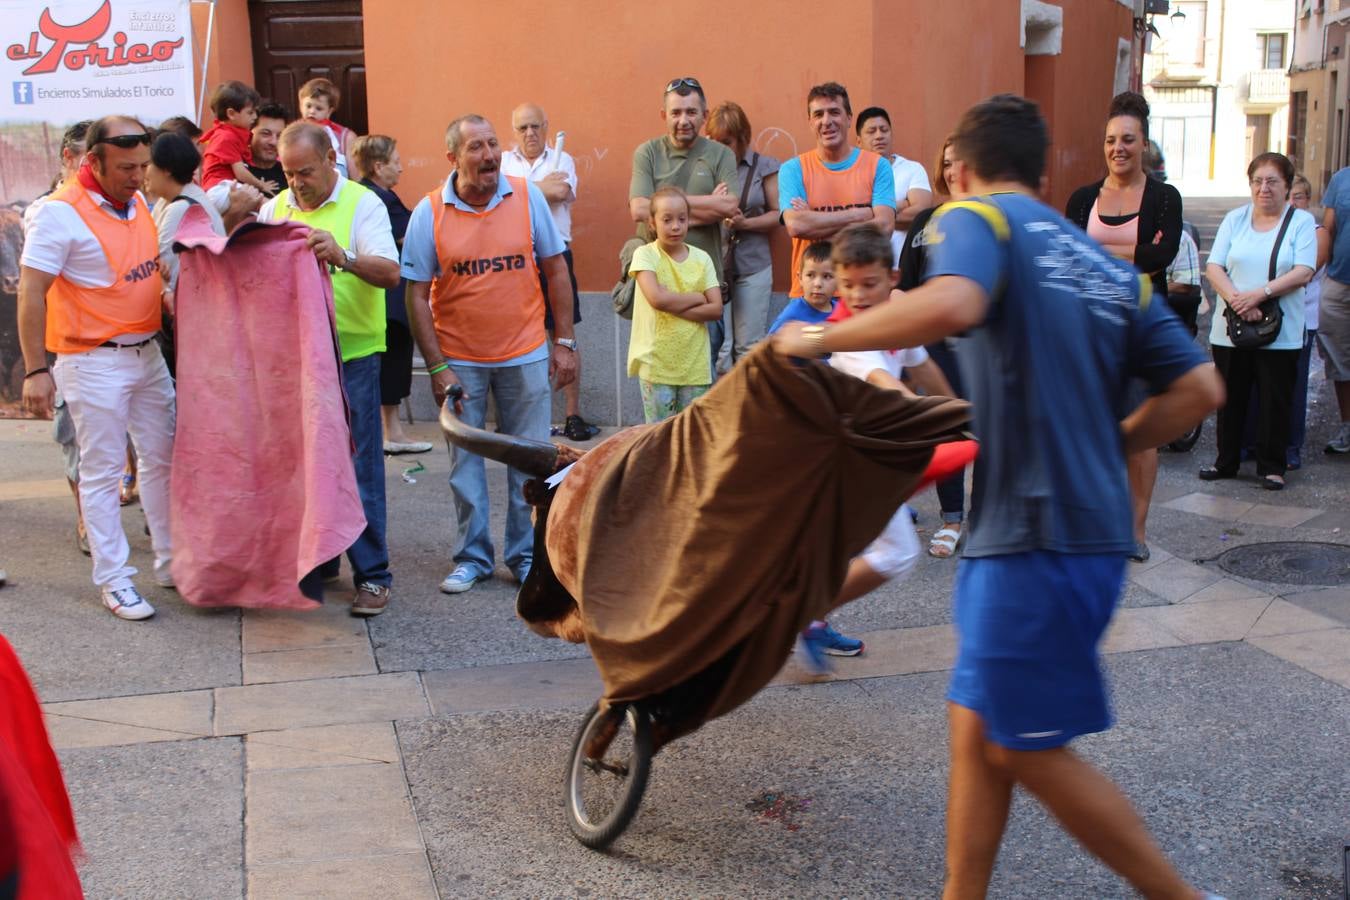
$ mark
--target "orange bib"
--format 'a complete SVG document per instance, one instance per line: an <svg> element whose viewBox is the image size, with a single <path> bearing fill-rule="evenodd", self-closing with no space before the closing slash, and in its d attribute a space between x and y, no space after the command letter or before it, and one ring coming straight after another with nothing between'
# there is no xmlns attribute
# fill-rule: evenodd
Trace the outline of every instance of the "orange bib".
<svg viewBox="0 0 1350 900"><path fill-rule="evenodd" d="M158 269L158 241L156 228L142 200L133 219L124 220L100 208L81 185L71 180L53 195L51 200L68 202L97 239L114 275L114 281L107 288L80 287L59 274L48 291L46 299L46 348L54 353L79 353L88 351L121 334L150 333L160 331L162 282Z"/></svg>
<svg viewBox="0 0 1350 900"><path fill-rule="evenodd" d="M445 202L439 188L428 194L433 207L436 248L441 273L432 281L430 303L440 349L448 358L487 363L507 361L536 349L545 342L544 303L533 250L527 181L508 176L513 191L488 212L467 212Z"/></svg>
<svg viewBox="0 0 1350 900"><path fill-rule="evenodd" d="M832 171L821 161L818 151L814 150L799 156L809 209L817 211L836 211L859 207L872 208L873 191L877 168L882 161L879 155L863 149L852 166L842 171ZM813 239L792 238L792 283L790 297L800 297L804 294L799 276L802 255Z"/></svg>

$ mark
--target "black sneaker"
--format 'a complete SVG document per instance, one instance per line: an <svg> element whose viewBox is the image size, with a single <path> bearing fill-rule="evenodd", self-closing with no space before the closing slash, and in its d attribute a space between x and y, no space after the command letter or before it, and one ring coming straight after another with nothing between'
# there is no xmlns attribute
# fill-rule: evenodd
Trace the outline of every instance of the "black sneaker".
<svg viewBox="0 0 1350 900"><path fill-rule="evenodd" d="M566 418L562 434L573 441L588 441L595 437L600 431L599 427L588 423L579 415L571 415Z"/></svg>

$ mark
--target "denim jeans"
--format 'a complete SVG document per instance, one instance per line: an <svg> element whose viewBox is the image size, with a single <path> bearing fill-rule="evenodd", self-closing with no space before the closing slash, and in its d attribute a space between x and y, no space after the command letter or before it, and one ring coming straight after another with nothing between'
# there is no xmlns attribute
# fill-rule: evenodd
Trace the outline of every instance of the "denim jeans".
<svg viewBox="0 0 1350 900"><path fill-rule="evenodd" d="M737 361L751 350L755 344L766 336L771 319L770 315L772 292L772 267L768 266L760 271L742 275L736 281L732 291L732 302L724 305L722 321L724 338L716 355L717 373L725 373Z"/></svg>
<svg viewBox="0 0 1350 900"><path fill-rule="evenodd" d="M489 390L495 398L500 432L548 443L551 419L551 398L547 359L532 363L493 367L451 365L467 395L463 405L463 421L472 427L484 428ZM489 500L485 463L481 456L451 448L452 464L449 480L457 518L457 541L453 564L466 567L479 577L491 577L494 567L494 551L489 528ZM505 531L504 562L514 573L531 564L533 549L533 531L530 507L523 497L523 485L530 476L515 469L507 469L508 505Z"/></svg>
<svg viewBox="0 0 1350 900"><path fill-rule="evenodd" d="M383 429L381 417L381 356L377 353L343 363L343 381L349 404L352 440L355 447L353 459L358 489L367 523L359 538L347 551L355 584L369 583L389 587L392 583L386 537L385 467L383 453Z"/></svg>
<svg viewBox="0 0 1350 900"><path fill-rule="evenodd" d="M1303 445L1306 438L1306 417L1309 373L1313 346L1316 342L1317 330L1310 330L1305 333L1304 344L1298 360L1298 368L1294 390L1289 447L1290 455L1294 458L1300 458Z"/></svg>

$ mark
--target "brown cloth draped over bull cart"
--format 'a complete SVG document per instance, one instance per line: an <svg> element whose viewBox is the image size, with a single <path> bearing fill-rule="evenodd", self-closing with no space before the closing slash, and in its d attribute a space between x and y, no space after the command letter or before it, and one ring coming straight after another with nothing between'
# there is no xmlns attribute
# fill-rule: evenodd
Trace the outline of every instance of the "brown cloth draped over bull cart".
<svg viewBox="0 0 1350 900"><path fill-rule="evenodd" d="M822 363L791 364L762 344L686 411L662 423L623 430L582 456L551 495L536 481L526 490L538 507L533 568L517 599L518 612L538 633L586 640L602 677L607 703L645 701L666 741L744 703L778 673L803 626L828 614L851 560L877 536L918 482L937 444L968 438L969 403L947 398L909 398L837 372ZM441 418L451 442L541 476L575 460L575 451L469 430L447 411Z"/></svg>

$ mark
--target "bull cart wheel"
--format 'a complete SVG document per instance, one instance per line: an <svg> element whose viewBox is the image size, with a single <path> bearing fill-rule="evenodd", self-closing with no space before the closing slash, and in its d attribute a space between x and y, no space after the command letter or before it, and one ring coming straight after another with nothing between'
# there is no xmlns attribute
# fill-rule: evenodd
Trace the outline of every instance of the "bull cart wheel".
<svg viewBox="0 0 1350 900"><path fill-rule="evenodd" d="M604 849L624 832L637 811L647 782L652 755L651 720L646 711L633 704L608 707L597 702L588 712L572 745L565 780L565 811L569 827L581 844L594 849Z"/></svg>

